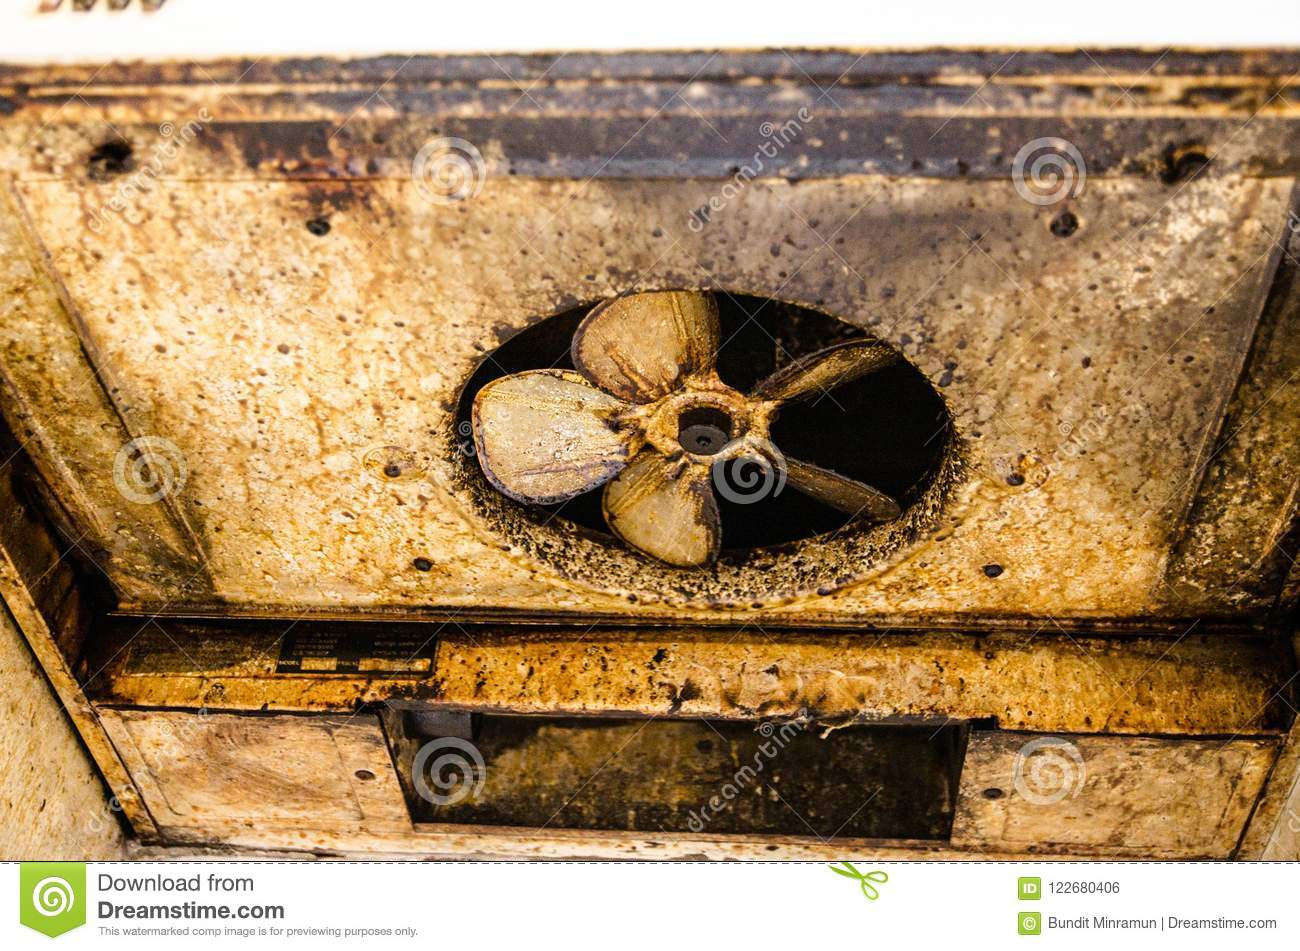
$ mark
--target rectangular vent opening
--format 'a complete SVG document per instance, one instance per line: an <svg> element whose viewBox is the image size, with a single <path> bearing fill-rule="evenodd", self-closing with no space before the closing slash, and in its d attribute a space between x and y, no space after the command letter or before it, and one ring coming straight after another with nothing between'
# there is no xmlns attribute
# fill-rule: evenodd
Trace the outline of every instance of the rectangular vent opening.
<svg viewBox="0 0 1300 951"><path fill-rule="evenodd" d="M853 725L822 735L824 727L806 723L673 719L630 719L409 713L401 715L394 749L415 821L487 826L693 834L770 835L833 838L946 840L950 834L967 729L963 724ZM482 759L472 780L465 779L468 741Z"/></svg>

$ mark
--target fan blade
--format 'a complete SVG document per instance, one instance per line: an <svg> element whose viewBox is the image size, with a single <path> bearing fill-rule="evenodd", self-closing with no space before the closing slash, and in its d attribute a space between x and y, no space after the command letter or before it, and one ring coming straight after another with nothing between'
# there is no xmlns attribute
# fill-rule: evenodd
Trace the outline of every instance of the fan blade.
<svg viewBox="0 0 1300 951"><path fill-rule="evenodd" d="M855 518L861 516L880 522L890 521L901 516L901 508L892 497L866 484L813 464L787 458L785 464L788 483L801 492Z"/></svg>
<svg viewBox="0 0 1300 951"><path fill-rule="evenodd" d="M713 370L719 341L718 309L711 294L697 292L652 292L626 296L600 304L583 320L573 338L571 353L574 365L586 378L607 392L631 402L649 403L666 395L678 386L684 376Z"/></svg>
<svg viewBox="0 0 1300 951"><path fill-rule="evenodd" d="M802 358L782 368L759 384L752 395L756 398L773 401L788 401L819 392L824 392L888 365L898 359L898 352L891 347L878 341L854 340L829 347Z"/></svg>
<svg viewBox="0 0 1300 951"><path fill-rule="evenodd" d="M488 480L503 493L519 501L543 504L565 500L601 485L622 471L629 457L632 434L612 425L617 414L627 408L627 404L593 387L584 377L567 370L534 370L503 377L484 386L474 399L472 423L479 462Z"/></svg>
<svg viewBox="0 0 1300 951"><path fill-rule="evenodd" d="M655 451L647 451L636 457L620 475L606 486L603 498L604 515L611 530L626 543L652 557L677 567L692 567L714 561L721 545L721 523L708 468L670 460Z"/></svg>

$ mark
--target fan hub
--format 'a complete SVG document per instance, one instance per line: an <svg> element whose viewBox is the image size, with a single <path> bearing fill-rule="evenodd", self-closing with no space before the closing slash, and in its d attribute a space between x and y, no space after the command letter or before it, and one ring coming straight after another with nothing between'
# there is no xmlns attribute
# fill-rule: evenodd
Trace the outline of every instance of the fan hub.
<svg viewBox="0 0 1300 951"><path fill-rule="evenodd" d="M734 429L733 421L727 412L713 407L703 406L690 409L681 414L678 421L679 425L678 440L682 448L687 452L699 455L713 455L721 451L730 440Z"/></svg>
<svg viewBox="0 0 1300 951"><path fill-rule="evenodd" d="M715 379L688 380L682 389L644 408L644 429L646 441L665 456L677 456L683 453L699 462L710 464L739 454L753 438L767 439L770 412L767 404L750 399Z"/></svg>

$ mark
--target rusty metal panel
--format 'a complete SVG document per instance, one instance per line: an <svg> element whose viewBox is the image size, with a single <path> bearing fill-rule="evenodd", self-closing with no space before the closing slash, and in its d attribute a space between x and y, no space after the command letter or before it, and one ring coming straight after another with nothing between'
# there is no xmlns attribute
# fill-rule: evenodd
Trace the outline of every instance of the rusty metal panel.
<svg viewBox="0 0 1300 951"><path fill-rule="evenodd" d="M825 724L973 718L1032 733L974 735L952 851L1166 857L1230 856L1275 756L1294 659L1268 630L1294 604L1300 447L1296 427L1300 139L1293 87L1300 53L1073 53L820 53L594 55L0 68L0 409L40 478L26 480L64 539L6 531L0 581L27 633L56 621L34 644L140 831L187 842L478 855L821 857L833 849L810 841L578 835L410 826L377 720L117 710L111 705L342 712L372 701L419 709L731 718L813 715ZM827 313L889 345L935 390L952 423L942 463L900 519L674 569L494 491L464 437L463 389L500 347L544 321L633 291L705 290ZM400 666L294 667L275 636L235 618L438 620L439 647ZM1022 795L1024 744L1062 731L1080 756L1079 788L1046 805ZM1079 186L1044 203L1026 197L1016 167L1021 147L1048 139L1077 149ZM472 189L432 201L417 160L435 136L478 145ZM83 614L102 578L128 619L91 627ZM789 129L796 131L758 175L738 177L769 129ZM1289 760L1273 773L1272 821L1294 801ZM1278 856L1295 844L1274 824L1245 843ZM78 563L82 585L64 567L33 577L48 555ZM89 629L81 672L89 702L69 672ZM145 613L216 616L223 628ZM518 621L562 623L522 634Z"/></svg>
<svg viewBox="0 0 1300 951"><path fill-rule="evenodd" d="M1090 174L1153 174L1161 170L1171 145L1200 143L1234 174L1293 175L1299 170L1293 123L1299 109L1290 95L1300 61L1295 51L918 51L784 51L381 57L356 60L304 59L68 66L0 66L0 142L15 144L0 153L7 172L61 177L80 174L88 152L107 136L154 144L160 121L199 118L208 132L201 148L182 151L169 165L181 178L382 178L407 176L412 155L435 133L487 144L502 173L559 178L679 176L725 178L754 154L754 129L765 119L781 124L803 107L819 112L818 132L771 157L766 174L800 177L861 174L1005 179L1018 145L1043 137L1067 138L1087 156Z"/></svg>
<svg viewBox="0 0 1300 951"><path fill-rule="evenodd" d="M308 829L398 831L409 828L409 819L378 720L371 715L346 718L277 716L261 717L193 712L106 710L103 721L163 835L186 829L219 830L230 826L263 825Z"/></svg>
<svg viewBox="0 0 1300 951"><path fill-rule="evenodd" d="M164 499L157 505L130 505L117 489L116 464L132 437L120 416L119 391L111 379L112 370L82 351L93 344L32 237L17 200L8 189L0 188L0 259L4 282L0 305L0 381L10 430L54 494L49 506L70 545L78 546L106 568L119 592L128 599L156 600L179 588L193 594L206 591L202 560L187 525ZM58 446L79 445L79 452L67 456Z"/></svg>
<svg viewBox="0 0 1300 951"><path fill-rule="evenodd" d="M487 624L468 631L446 629L434 637L423 625L346 625L299 620L286 639L283 626L122 618L99 630L88 666L99 673L85 686L95 704L284 711L350 711L360 702L381 702L390 706L559 715L670 716L746 719L812 715L830 723L934 720L992 720L1004 729L1090 733L1257 734L1284 730L1289 693L1277 689L1295 667L1286 645L1273 639L1192 634L1176 642L1160 637L1057 638L998 633L975 637L897 632L872 638L850 633L808 633L784 642L763 634L681 629L530 631ZM286 642L298 635L325 646L313 671L296 662L297 648Z"/></svg>
<svg viewBox="0 0 1300 951"><path fill-rule="evenodd" d="M1239 737L1224 739L1172 739L1141 737L1086 737L972 732L968 745L951 842L956 847L1145 858L1230 858L1236 847L1253 805L1277 753L1277 740Z"/></svg>
<svg viewBox="0 0 1300 951"><path fill-rule="evenodd" d="M1172 537L1195 489L1194 465L1218 426L1272 278L1277 231L1286 216L1290 182L1216 177L1171 194L1160 182L1097 180L1073 206L1084 226L1065 243L1047 230L1050 217L1007 184L856 179L795 184L753 181L711 231L656 238L654 226L686 222L702 191L697 182L598 182L585 187L516 179L491 180L472 202L429 206L413 183L319 184L163 182L138 202L139 221L104 240L84 230L82 207L110 185L22 182L21 195L116 399L129 433L168 439L188 477L169 503L195 531L212 592L206 605L180 569L148 600L119 583L125 605L142 608L313 609L607 614L723 620L743 606L761 623L840 623L925 617L967 620L1048 613L1086 619L1186 614L1161 584ZM637 287L718 285L811 302L882 336L943 387L959 446L930 492L897 523L685 571L663 568L553 521L541 527L493 492L458 448L453 412L458 389L497 341L576 300L597 300ZM52 435L43 449L67 464L55 492L95 496L133 523L151 507L123 504L74 474L106 464L84 441ZM388 481L363 464L380 447L401 447L423 477ZM546 255L523 255L539 214L548 221ZM789 244L800 251L797 273L782 259L749 250ZM1120 256L1110 252L1135 220L1150 225ZM806 231L812 219L845 238L832 249ZM302 226L324 210L332 225L325 237ZM992 562L1005 569L994 579L980 570ZM9 365L28 356L10 348Z"/></svg>
<svg viewBox="0 0 1300 951"><path fill-rule="evenodd" d="M1 216L11 318L0 356L6 417L27 442L62 528L106 574L121 607L152 612L620 619L781 625L913 624L969 627L1062 618L1073 624L1170 625L1197 615L1258 624L1274 609L1295 521L1297 450L1289 422L1295 275L1282 254L1296 170L1296 107L1280 93L1295 77L1294 53L1143 54L823 52L467 57L0 69L0 144L13 191ZM954 422L952 443L934 482L895 524L723 556L717 566L674 570L500 497L467 455L455 412L462 386L498 345L546 316L632 291L674 288L746 293L821 309L890 343L937 388ZM477 142L476 180L459 201L433 201L414 163L433 135ZM1066 141L1079 155L1078 186L1048 201L1026 200L1016 165L1021 145ZM781 128L782 147L750 178L755 130ZM159 497L131 489L129 478L163 473ZM529 110L502 75L531 84ZM835 109L820 93L836 80Z"/></svg>
<svg viewBox="0 0 1300 951"><path fill-rule="evenodd" d="M1292 663L1281 645L1192 635L1173 644L1162 638L1026 638L1002 633L969 639L940 634L890 634L867 639L853 634L784 641L758 636L667 631L643 634L634 641L597 630L564 637L542 633L505 636L448 635L439 646L433 701L461 708L523 712L622 713L741 718L812 715L829 722L919 720L987 720L1006 730L1050 730L1089 733L1264 733L1277 731L1289 713L1277 687Z"/></svg>
<svg viewBox="0 0 1300 951"><path fill-rule="evenodd" d="M1277 757L1242 838L1237 858L1243 860L1300 861L1300 720L1293 720L1289 731L1281 740Z"/></svg>
<svg viewBox="0 0 1300 951"><path fill-rule="evenodd" d="M1296 607L1295 593L1284 590L1283 581L1294 567L1297 548L1297 483L1292 479L1267 477L1269 471L1288 472L1294 468L1293 452L1300 443L1300 414L1294 410L1300 397L1300 215L1293 211L1283 238L1283 254L1239 384L1225 412L1223 424L1214 444L1203 447L1194 476L1202 482L1166 572L1172 600L1184 605L1189 612L1262 611L1281 599L1281 617Z"/></svg>
<svg viewBox="0 0 1300 951"><path fill-rule="evenodd" d="M114 794L114 802L142 838L152 839L156 831L126 768L109 741L96 708L87 700L76 672L75 659L89 635L94 607L91 595L74 570L59 541L35 504L23 496L32 475L13 455L0 470L0 612L8 611L49 681L54 692ZM102 815L87 817L90 825L117 822L111 810ZM0 427L0 445L9 445L9 434Z"/></svg>

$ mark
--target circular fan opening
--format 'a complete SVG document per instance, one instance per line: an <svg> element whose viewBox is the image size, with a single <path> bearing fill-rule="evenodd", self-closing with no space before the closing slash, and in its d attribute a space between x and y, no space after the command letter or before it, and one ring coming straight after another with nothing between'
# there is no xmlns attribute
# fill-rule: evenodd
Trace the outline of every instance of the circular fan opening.
<svg viewBox="0 0 1300 951"><path fill-rule="evenodd" d="M893 496L904 510L921 498L938 472L951 442L951 420L943 400L922 373L904 359L808 399L783 405L771 428L771 441L783 454L856 479ZM834 344L870 336L857 327L812 309L764 297L716 292L721 328L717 367L723 382L743 393L788 364ZM853 518L786 485L757 494L751 488L772 477L757 464L739 460L721 470L740 490L716 492L726 557L742 556L745 551L785 544L844 529ZM467 438L474 398L484 385L506 375L534 369L574 369L569 347L579 323L598 301L550 317L519 331L490 354L463 388L458 408L457 432ZM705 456L718 452L735 435L735 423L726 412L710 407L695 407L680 415L678 435L684 449ZM616 543L606 524L601 505L602 487L560 503L532 507L548 522L560 518Z"/></svg>

